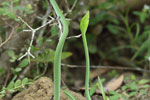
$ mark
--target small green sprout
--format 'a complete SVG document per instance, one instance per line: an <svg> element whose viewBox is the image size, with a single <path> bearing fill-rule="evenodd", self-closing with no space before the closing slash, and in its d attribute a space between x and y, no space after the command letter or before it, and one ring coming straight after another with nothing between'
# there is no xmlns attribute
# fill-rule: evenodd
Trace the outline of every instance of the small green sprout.
<svg viewBox="0 0 150 100"><path fill-rule="evenodd" d="M64 90L65 95L71 100L77 100L75 96L73 95L72 94L70 91L66 90Z"/></svg>
<svg viewBox="0 0 150 100"><path fill-rule="evenodd" d="M84 48L86 60L86 70L85 85L85 93L87 100L91 100L90 94L89 91L89 83L90 69L90 64L89 55L87 43L86 38L86 32L89 24L89 20L90 14L89 16L89 11L88 11L85 16L81 19L80 26L81 34L82 32L82 37Z"/></svg>
<svg viewBox="0 0 150 100"><path fill-rule="evenodd" d="M109 99L106 95L101 81L100 77L98 77L98 87L100 90L102 94L104 100L109 100Z"/></svg>

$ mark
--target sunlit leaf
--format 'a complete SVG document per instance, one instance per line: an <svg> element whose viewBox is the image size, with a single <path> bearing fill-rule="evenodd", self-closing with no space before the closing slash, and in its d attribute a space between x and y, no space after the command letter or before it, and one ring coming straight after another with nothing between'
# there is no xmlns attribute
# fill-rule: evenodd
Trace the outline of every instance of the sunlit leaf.
<svg viewBox="0 0 150 100"><path fill-rule="evenodd" d="M15 88L18 88L21 84L21 80L17 80L15 83Z"/></svg>
<svg viewBox="0 0 150 100"><path fill-rule="evenodd" d="M24 78L22 81L22 84L23 86L28 82L28 78Z"/></svg>
<svg viewBox="0 0 150 100"><path fill-rule="evenodd" d="M19 72L23 69L21 68L17 68L16 67L15 72Z"/></svg>
<svg viewBox="0 0 150 100"><path fill-rule="evenodd" d="M149 82L149 80L143 79L138 82L140 84L145 84Z"/></svg>
<svg viewBox="0 0 150 100"><path fill-rule="evenodd" d="M9 89L13 89L15 84L14 81L11 81L8 86L7 88Z"/></svg>

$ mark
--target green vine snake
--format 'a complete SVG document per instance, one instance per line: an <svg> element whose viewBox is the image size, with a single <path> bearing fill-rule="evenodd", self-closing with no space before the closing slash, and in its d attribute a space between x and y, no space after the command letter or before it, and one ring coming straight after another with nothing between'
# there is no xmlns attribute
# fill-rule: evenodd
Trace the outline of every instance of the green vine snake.
<svg viewBox="0 0 150 100"><path fill-rule="evenodd" d="M61 36L60 37L58 44L56 48L54 59L54 68L53 66L54 70L54 100L60 100L60 94L61 78L61 57L62 51L66 38L68 34L68 24L64 16L58 6L55 0L50 0L51 3L57 15L60 19L61 22L63 26L63 32Z"/></svg>

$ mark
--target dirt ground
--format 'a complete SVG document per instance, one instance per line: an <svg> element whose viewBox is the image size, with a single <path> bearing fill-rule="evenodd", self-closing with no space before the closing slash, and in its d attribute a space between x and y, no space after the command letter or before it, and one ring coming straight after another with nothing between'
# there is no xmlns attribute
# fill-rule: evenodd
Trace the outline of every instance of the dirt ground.
<svg viewBox="0 0 150 100"><path fill-rule="evenodd" d="M27 89L19 93L15 96L14 96L12 100L53 100L53 85L52 80L46 77L42 77L36 81ZM77 99L78 100L87 100L80 94L76 93L72 91L70 91ZM68 99L66 95L64 93L62 89L61 91L61 100L71 100L69 99Z"/></svg>

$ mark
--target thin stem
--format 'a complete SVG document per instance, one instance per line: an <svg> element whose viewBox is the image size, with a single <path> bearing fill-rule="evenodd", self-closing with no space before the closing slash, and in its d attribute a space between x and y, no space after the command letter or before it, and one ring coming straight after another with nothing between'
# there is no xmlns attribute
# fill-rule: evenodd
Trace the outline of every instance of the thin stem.
<svg viewBox="0 0 150 100"><path fill-rule="evenodd" d="M85 34L82 34L82 37L84 48L86 60L86 70L85 83L85 92L87 100L91 100L89 92L89 84L90 70L90 66L89 55L87 43L86 36Z"/></svg>
<svg viewBox="0 0 150 100"><path fill-rule="evenodd" d="M128 37L129 35L130 43L133 43L133 37L130 26L129 25L129 21L128 17L129 9L128 9L125 16L124 21L127 31Z"/></svg>
<svg viewBox="0 0 150 100"><path fill-rule="evenodd" d="M61 78L61 57L62 51L64 44L65 41L68 34L68 25L66 20L64 16L58 6L55 0L50 0L51 3L55 11L63 26L63 32L59 40L56 50L54 60L54 69L53 67L54 71L54 100L60 100L60 94Z"/></svg>

